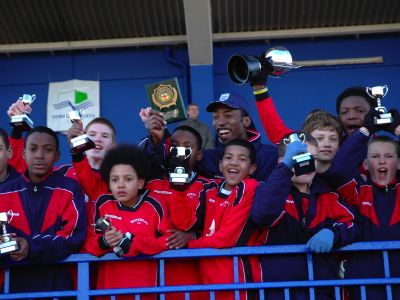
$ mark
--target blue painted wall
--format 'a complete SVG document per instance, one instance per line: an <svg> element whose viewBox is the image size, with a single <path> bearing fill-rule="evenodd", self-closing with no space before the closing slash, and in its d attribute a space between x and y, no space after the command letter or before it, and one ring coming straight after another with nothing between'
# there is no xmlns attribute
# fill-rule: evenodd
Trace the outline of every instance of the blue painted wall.
<svg viewBox="0 0 400 300"><path fill-rule="evenodd" d="M23 54L13 54L9 57L4 56L0 58L0 111L4 115L0 119L0 127L9 128L6 111L11 103L24 93L36 93L37 99L33 106L32 118L37 126L45 124L48 83L73 79L100 80L101 115L112 120L116 127L119 142L136 142L145 134L143 126L138 116L139 109L149 105L144 85L150 83L176 76L179 80L182 93L186 102L192 99L201 105L201 118L211 125L211 115L204 110L205 105L215 96L227 91L240 93L248 100L257 128L262 129L257 114L250 86L235 86L226 75L226 64L230 56L237 53L252 55L259 54L273 46L283 45L289 49L295 60L308 60L383 56L385 62L381 64L353 65L328 67L301 68L290 73L285 78L269 78L270 92L279 111L289 127L300 128L307 113L314 108L323 108L335 114L335 98L344 88L354 85L373 86L387 84L390 90L384 101L388 107L400 108L400 90L398 77L400 73L400 34L391 35L351 37L345 38L330 38L291 40L280 40L269 45L262 42L227 43L214 45L214 64L210 66L188 66L188 58L186 46L172 47L132 48L94 51ZM61 163L66 163L70 161L64 136L60 135L62 153Z"/></svg>

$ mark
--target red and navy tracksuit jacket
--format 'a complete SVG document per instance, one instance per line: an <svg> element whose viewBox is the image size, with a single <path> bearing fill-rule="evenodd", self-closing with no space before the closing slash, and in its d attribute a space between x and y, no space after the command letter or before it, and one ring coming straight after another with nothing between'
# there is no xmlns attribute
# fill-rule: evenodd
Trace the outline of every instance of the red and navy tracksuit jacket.
<svg viewBox="0 0 400 300"><path fill-rule="evenodd" d="M199 216L205 215L202 221L202 235L198 239L189 241L188 248L226 248L238 246L249 246L260 245L265 237L250 218L250 211L253 201L255 190L258 184L256 180L249 178L245 178L228 196L222 192L224 181L219 182L212 182L205 187L200 196L201 202ZM215 257L217 258L204 258L200 259L200 268L203 284L234 283L233 258ZM261 268L257 257L239 257L239 282L261 282ZM234 293L232 292L216 292L216 299L234 299ZM244 291L241 295L240 299L250 299L252 296Z"/></svg>
<svg viewBox="0 0 400 300"><path fill-rule="evenodd" d="M210 181L203 177L199 176L193 171L190 181L187 185L175 187L169 182L168 178L151 180L145 185L149 192L149 196L153 195L157 198L165 201L170 218L174 228L183 231L189 231L195 233L196 230L201 232L201 229L194 227L197 222L200 203L199 197L201 192L204 188L204 185ZM165 285L185 285L202 284L198 259L165 260ZM176 300L185 299L184 293L166 293L166 299ZM203 293L191 293L189 298L194 300L198 299L200 300L207 299L208 295Z"/></svg>
<svg viewBox="0 0 400 300"><path fill-rule="evenodd" d="M7 212L9 218L8 231L26 239L29 244L29 256L21 262L34 263L31 265L19 266L19 262L15 262L5 256L5 263L11 265L10 278L10 288L11 292L65 290L72 289L72 284L67 265L63 264L55 265L56 261L63 259L73 253L78 253L85 239L87 223L85 211L85 205L82 190L76 181L67 177L61 172L53 171L41 182L37 184L31 183L27 177L23 176L7 183L0 185L0 212Z"/></svg>
<svg viewBox="0 0 400 300"><path fill-rule="evenodd" d="M294 174L285 164L279 163L273 171L267 182L261 183L257 189L251 213L252 218L260 227L269 229L265 245L305 244L316 233L326 227L334 232L334 247L337 248L355 241L356 227L353 223L353 214L347 207L340 202L338 194L331 191L320 177L316 177L311 185L309 194L302 193L292 185L291 178ZM307 280L307 263L305 255L301 254L297 255L277 255L261 257L264 282L287 280ZM335 258L329 254L314 255L314 276L318 279L333 279L338 277L339 265ZM268 299L274 299L283 297L283 291L271 291L267 295ZM308 299L307 292L295 289L295 295L301 299ZM327 291L321 291L321 298Z"/></svg>
<svg viewBox="0 0 400 300"><path fill-rule="evenodd" d="M277 162L278 156L278 152L276 146L264 144L261 141L260 132L254 129L248 128L247 131L248 141L252 144L256 151L256 158L257 170L252 174L252 178L262 181L267 179ZM218 141L216 149L207 149L203 151L203 157L200 162L196 162L196 168L203 177L210 178L221 178L222 175L219 169L219 164L224 152L224 145ZM153 144L150 137L141 140L140 147L144 149L147 154L152 160L154 164L163 166L165 162L166 156L169 150L169 138L166 138L165 142L157 145Z"/></svg>
<svg viewBox="0 0 400 300"><path fill-rule="evenodd" d="M140 197L137 203L132 207L128 207L115 200L112 194L106 194L100 195L96 201L94 223L101 217L106 217L117 230L121 230L124 233L128 232L132 234L132 241L129 252L123 255L127 257L136 256L140 254L154 255L167 249L166 243L167 231L172 228L167 216L165 204L148 195L148 191L145 191ZM105 262L99 264L98 276L96 288L100 289L105 288L118 288L156 286L158 277L158 262L155 260L136 260L134 261L125 261ZM92 225L88 232L88 237L85 244L85 249L93 255L100 256L113 251L113 249L105 244L103 240L103 232L96 230ZM141 299L156 299L155 295L141 295ZM128 296L118 296L117 299L132 299L133 295Z"/></svg>
<svg viewBox="0 0 400 300"><path fill-rule="evenodd" d="M391 241L400 239L400 189L399 174L388 186L380 186L375 183L368 177L366 182L361 176L352 179L352 174L347 171L357 164L357 158L351 159L359 154L358 149L365 147L370 139L359 131L357 131L347 138L342 147L337 154L329 174L331 181L338 189L338 191L349 205L357 212L357 220L360 225L360 230L359 241ZM348 255L347 262L345 268L345 278L363 278L384 277L383 260L381 253L365 252L360 252L353 255ZM392 277L400 277L400 253L396 251L389 252L389 264ZM367 299L386 299L385 287L367 287ZM359 289L350 289L350 293L351 299L360 299ZM394 299L400 299L400 288L397 286L392 289Z"/></svg>

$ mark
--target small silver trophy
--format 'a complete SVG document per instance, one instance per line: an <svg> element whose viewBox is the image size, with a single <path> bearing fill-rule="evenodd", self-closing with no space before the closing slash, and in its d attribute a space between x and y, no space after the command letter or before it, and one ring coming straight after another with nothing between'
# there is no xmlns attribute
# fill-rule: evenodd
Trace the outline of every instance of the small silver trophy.
<svg viewBox="0 0 400 300"><path fill-rule="evenodd" d="M93 140L86 134L81 135L71 139L71 143L70 148L71 146L71 152L77 153L81 153L90 149L95 148L95 144ZM77 121L82 119L81 112L77 110L73 110L67 114L71 122L73 123Z"/></svg>
<svg viewBox="0 0 400 300"><path fill-rule="evenodd" d="M129 252L129 250L132 240L132 235L130 232L126 232L120 241L117 246L113 247L113 251L116 255L117 257L121 257L125 254ZM96 229L102 233L109 230L111 226L111 221L110 221L105 217L100 217L95 223L95 229Z"/></svg>
<svg viewBox="0 0 400 300"><path fill-rule="evenodd" d="M10 124L12 127L17 128L21 131L27 131L33 128L33 122L27 112L24 113L20 115L16 115L11 117ZM30 95L28 94L23 94L23 95L20 99L24 105L30 105L34 102L36 98L35 94Z"/></svg>
<svg viewBox="0 0 400 300"><path fill-rule="evenodd" d="M315 165L313 157L308 151L307 153L302 153L297 155L292 158L295 162L293 168L294 166L294 171L296 176L299 176L305 174L310 173L315 171ZM294 133L289 135L289 137L284 139L283 142L287 145L290 143L297 141L304 143L305 139L305 135L302 133L300 134Z"/></svg>
<svg viewBox="0 0 400 300"><path fill-rule="evenodd" d="M239 85L244 84L250 81L250 79L258 75L265 67L261 62L262 57L252 56L248 56L240 54L236 54L231 57L228 62L228 74L230 78L234 83ZM262 55L271 69L268 76L274 77L278 77L288 72L289 71L301 67L293 62L290 52L284 46L277 46L269 49Z"/></svg>
<svg viewBox="0 0 400 300"><path fill-rule="evenodd" d="M1 241L0 246L0 254L4 254L19 250L19 247L16 241L12 238L11 234L7 233L7 229L6 226L9 221L8 222L8 217L6 212L1 212L0 215L0 228L1 232L0 241Z"/></svg>
<svg viewBox="0 0 400 300"><path fill-rule="evenodd" d="M378 106L374 109L379 112L379 119L378 117L374 117L374 124L377 125L389 124L393 122L393 119L391 113L388 113L386 107L382 106L381 102L382 98L386 96L388 89L387 85L383 86L368 87L367 86L366 91L370 97L376 100L377 105Z"/></svg>
<svg viewBox="0 0 400 300"><path fill-rule="evenodd" d="M189 173L186 166L186 161L190 156L192 152L191 148L181 147L171 147L169 155L170 159L174 161L173 166L170 166L169 182L177 185L181 185L185 184L189 182Z"/></svg>

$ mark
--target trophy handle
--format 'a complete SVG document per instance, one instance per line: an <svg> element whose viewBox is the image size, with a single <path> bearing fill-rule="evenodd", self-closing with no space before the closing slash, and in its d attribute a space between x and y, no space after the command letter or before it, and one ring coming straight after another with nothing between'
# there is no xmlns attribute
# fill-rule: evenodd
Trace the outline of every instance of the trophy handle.
<svg viewBox="0 0 400 300"><path fill-rule="evenodd" d="M372 88L370 87L366 87L366 91L368 95L372 98L376 98L372 95Z"/></svg>
<svg viewBox="0 0 400 300"><path fill-rule="evenodd" d="M384 93L382 97L382 98L385 97L388 92L388 86L386 85L383 86Z"/></svg>

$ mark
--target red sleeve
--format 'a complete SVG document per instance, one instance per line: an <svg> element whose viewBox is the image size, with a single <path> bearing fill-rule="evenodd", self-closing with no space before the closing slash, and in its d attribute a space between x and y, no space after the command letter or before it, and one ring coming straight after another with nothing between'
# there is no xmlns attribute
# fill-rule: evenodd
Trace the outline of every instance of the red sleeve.
<svg viewBox="0 0 400 300"><path fill-rule="evenodd" d="M209 236L204 236L196 240L191 240L188 244L188 248L226 248L236 246L239 240L243 234L249 234L245 232L246 223L249 221L250 215L250 211L258 182L252 179L243 181L245 182L243 195L240 200L236 205L230 205L224 213L220 223L220 225L213 235ZM239 191L237 187L231 194L230 196L236 197L236 193Z"/></svg>
<svg viewBox="0 0 400 300"><path fill-rule="evenodd" d="M348 205L353 206L358 206L359 202L359 195L357 187L357 183L356 180L352 179L352 180L341 186L336 190L339 194Z"/></svg>
<svg viewBox="0 0 400 300"><path fill-rule="evenodd" d="M194 199L190 199L186 197L187 191L180 191L172 190L172 195L171 200L169 203L169 210L171 217L171 219L176 228L183 231L187 231L191 229L197 221L198 218L197 213L200 203L199 198Z"/></svg>
<svg viewBox="0 0 400 300"><path fill-rule="evenodd" d="M288 128L284 123L277 111L271 97L266 98L261 100L256 101L256 105L261 122L269 140L273 143L276 144L287 134L294 131Z"/></svg>
<svg viewBox="0 0 400 300"><path fill-rule="evenodd" d="M138 235L134 237L131 245L130 250L125 256L134 256L139 254L154 255L168 249L166 238L171 234L168 230L173 229L171 221L166 209L165 205L163 205L164 213L160 220L158 224L154 234L142 235ZM155 215L156 219L160 215Z"/></svg>
<svg viewBox="0 0 400 300"><path fill-rule="evenodd" d="M10 145L12 149L13 153L11 158L8 160L8 164L10 165L21 174L22 174L26 171L27 167L25 160L23 158L22 154L24 146L24 138L16 139L9 137Z"/></svg>
<svg viewBox="0 0 400 300"><path fill-rule="evenodd" d="M102 234L98 234L94 232L93 227L94 226L90 225L88 227L86 238L84 245L83 250L84 251L96 256L101 256L107 253L111 252L111 248L107 249L102 249L100 246L98 241Z"/></svg>
<svg viewBox="0 0 400 300"><path fill-rule="evenodd" d="M109 193L108 184L104 181L99 173L94 171L91 167L86 156L83 160L79 162L73 162L74 168L76 172L76 175L81 186L84 191L90 199L97 199L100 195Z"/></svg>

